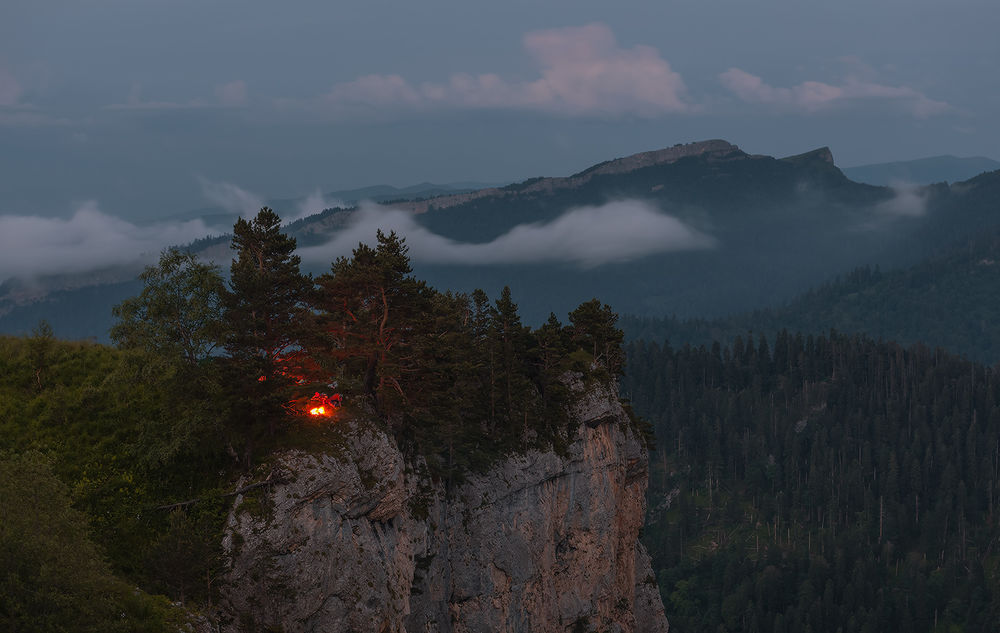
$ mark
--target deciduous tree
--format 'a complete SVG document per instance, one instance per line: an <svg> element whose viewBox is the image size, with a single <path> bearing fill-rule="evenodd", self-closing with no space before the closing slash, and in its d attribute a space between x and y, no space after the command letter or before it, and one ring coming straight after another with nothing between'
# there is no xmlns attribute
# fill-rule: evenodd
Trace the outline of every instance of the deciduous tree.
<svg viewBox="0 0 1000 633"><path fill-rule="evenodd" d="M110 331L111 338L122 348L141 349L162 355L180 358L191 365L209 357L222 341L222 299L225 292L224 283L217 266L200 262L195 254L172 248L163 252L157 265L147 267L139 277L145 286L138 296L127 299L112 309L117 322Z"/></svg>

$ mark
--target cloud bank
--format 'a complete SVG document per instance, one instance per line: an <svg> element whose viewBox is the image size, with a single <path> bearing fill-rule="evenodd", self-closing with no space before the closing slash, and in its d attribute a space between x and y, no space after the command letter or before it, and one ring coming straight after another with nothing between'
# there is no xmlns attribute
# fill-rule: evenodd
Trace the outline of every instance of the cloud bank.
<svg viewBox="0 0 1000 633"><path fill-rule="evenodd" d="M815 81L806 81L790 88L771 86L760 77L734 67L720 74L719 79L724 86L742 100L751 103L758 103L811 113L852 102L881 100L897 103L917 118L925 118L952 110L949 104L931 99L914 89L904 86L891 86L877 83L871 80L850 76L843 82L836 85Z"/></svg>
<svg viewBox="0 0 1000 633"><path fill-rule="evenodd" d="M487 243L462 243L438 235L419 225L411 213L372 204L363 204L348 226L337 233L324 245L298 250L304 262L327 263L340 256L348 256L359 242L374 244L377 229L392 230L405 237L413 261L435 264L482 265L524 263L572 263L586 269L610 263L629 261L656 253L711 248L715 241L673 217L662 213L642 201L626 200L595 207L591 206L572 209L551 222L519 225Z"/></svg>
<svg viewBox="0 0 1000 633"><path fill-rule="evenodd" d="M370 203L362 205L349 224L324 245L298 249L303 261L324 266L340 256L349 256L359 242L375 244L377 230L393 231L405 237L413 261L433 264L482 265L529 263L571 263L586 269L610 263L629 261L656 253L713 248L715 240L641 201L627 200L598 206L574 208L551 222L519 225L488 243L464 243L445 238L419 225L411 213ZM0 282L12 277L30 281L52 275L92 273L116 267L136 267L153 263L164 248L192 242L213 232L200 220L141 226L104 214L92 200L79 207L70 218L0 215ZM314 203L304 203L303 209L317 206L322 198L309 197Z"/></svg>
<svg viewBox="0 0 1000 633"><path fill-rule="evenodd" d="M877 205L876 210L885 215L897 217L921 217L926 214L928 201L926 189L914 184L897 182L892 183L891 187L895 195L893 198Z"/></svg>
<svg viewBox="0 0 1000 633"><path fill-rule="evenodd" d="M120 265L138 265L154 262L162 249L168 246L187 243L206 236L210 231L201 220L140 226L105 214L92 201L84 204L68 219L9 215L0 215L0 281L13 277L30 280L48 275L92 272Z"/></svg>
<svg viewBox="0 0 1000 633"><path fill-rule="evenodd" d="M15 75L0 61L0 126L21 127L33 127L68 124L68 120L64 118L54 117L41 111L35 106L24 101L25 88Z"/></svg>
<svg viewBox="0 0 1000 633"><path fill-rule="evenodd" d="M247 83L241 79L218 85L214 88L215 100L196 98L184 101L160 100L147 100L142 97L142 85L137 83L133 84L125 103L116 103L105 106L105 110L134 111L158 111L181 110L193 110L219 108L239 108L247 105L248 99Z"/></svg>
<svg viewBox="0 0 1000 633"><path fill-rule="evenodd" d="M285 218L285 224L289 224L298 220L306 218L318 214L327 209L337 207L346 208L347 205L342 201L334 199L328 200L324 197L320 190L317 189L299 203L295 214L290 215Z"/></svg>
<svg viewBox="0 0 1000 633"><path fill-rule="evenodd" d="M200 177L202 192L206 199L228 211L246 218L254 217L265 204L262 198L232 183L211 181Z"/></svg>
<svg viewBox="0 0 1000 633"><path fill-rule="evenodd" d="M247 86L245 81L241 80L237 80L224 84L220 85L215 88L215 93L218 103L223 106L236 107L246 105L247 101Z"/></svg>
<svg viewBox="0 0 1000 633"><path fill-rule="evenodd" d="M447 82L415 84L396 74L363 76L354 81L335 85L324 97L325 104L337 108L411 108L518 109L578 115L616 116L621 115L653 116L690 110L691 106L685 101L685 86L682 79L654 48L642 45L627 49L620 47L610 29L601 23L583 26L528 32L523 39L523 48L539 67L540 77L532 81L509 81L493 73L474 75L461 73L452 75Z"/></svg>
<svg viewBox="0 0 1000 633"><path fill-rule="evenodd" d="M256 216L260 209L267 205L266 201L257 195L232 183L221 181L213 181L203 178L199 178L202 188L202 193L207 200L233 214L249 219ZM318 189L299 202L294 212L283 213L283 221L286 225L301 219L309 217L330 208L347 206L343 201L332 199L328 201Z"/></svg>
<svg viewBox="0 0 1000 633"><path fill-rule="evenodd" d="M17 106L23 93L23 89L14 75L8 70L4 66L0 65L0 106L5 107Z"/></svg>

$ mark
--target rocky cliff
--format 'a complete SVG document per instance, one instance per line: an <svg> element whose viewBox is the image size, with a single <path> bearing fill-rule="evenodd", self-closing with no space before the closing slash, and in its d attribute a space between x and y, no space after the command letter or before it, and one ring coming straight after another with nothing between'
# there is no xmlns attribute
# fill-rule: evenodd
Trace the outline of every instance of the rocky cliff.
<svg viewBox="0 0 1000 633"><path fill-rule="evenodd" d="M359 420L339 422L351 425L345 449L336 454L283 453L272 470L273 485L257 489L264 494L236 499L224 543L231 562L218 615L224 631L317 631L402 632L568 631L665 632L669 629L647 555L637 540L645 512L647 454L611 390L585 388L577 381L574 416L580 425L566 456L536 451L510 457L483 475L473 475L446 495L442 486L417 478L390 437Z"/></svg>

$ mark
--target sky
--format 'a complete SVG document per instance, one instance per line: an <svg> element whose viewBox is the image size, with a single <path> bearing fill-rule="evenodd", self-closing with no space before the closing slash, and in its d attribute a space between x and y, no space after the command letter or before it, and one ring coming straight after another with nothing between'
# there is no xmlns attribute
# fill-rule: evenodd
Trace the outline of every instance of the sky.
<svg viewBox="0 0 1000 633"><path fill-rule="evenodd" d="M828 145L841 167L948 154L999 158L1000 61L1000 2L963 0L843 0L821 3L802 0L658 0L406 1L118 0L4 0L0 5L0 220L61 217L68 232L74 218L103 217L148 225L237 196L236 205L371 185L463 182L508 183L532 177L568 175L603 160L692 141L721 137L752 153L784 156Z"/></svg>

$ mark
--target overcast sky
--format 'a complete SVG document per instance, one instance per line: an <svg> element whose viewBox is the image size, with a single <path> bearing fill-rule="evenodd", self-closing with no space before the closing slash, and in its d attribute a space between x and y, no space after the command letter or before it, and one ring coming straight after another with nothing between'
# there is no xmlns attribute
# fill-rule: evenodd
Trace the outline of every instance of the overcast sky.
<svg viewBox="0 0 1000 633"><path fill-rule="evenodd" d="M313 192L380 184L471 181L509 182L540 175L567 175L601 160L685 142L721 137L752 153L787 155L829 145L841 166L945 154L1000 158L1000 72L999 4L994 0L842 0L820 3L802 0L694 0L674 1L510 0L486 3L470 0L370 0L366 2L223 0L3 0L0 4L0 215L70 216L88 203L113 216L147 221L213 204L212 192L231 184L262 198L305 196Z"/></svg>

